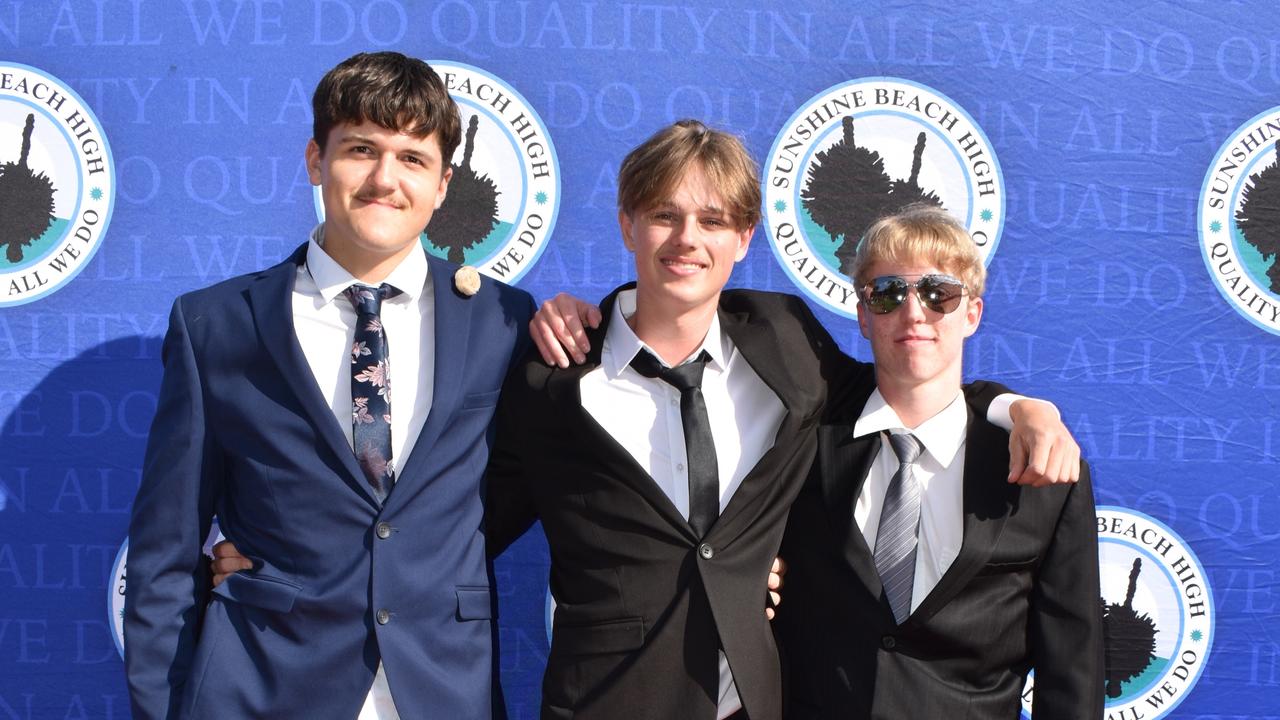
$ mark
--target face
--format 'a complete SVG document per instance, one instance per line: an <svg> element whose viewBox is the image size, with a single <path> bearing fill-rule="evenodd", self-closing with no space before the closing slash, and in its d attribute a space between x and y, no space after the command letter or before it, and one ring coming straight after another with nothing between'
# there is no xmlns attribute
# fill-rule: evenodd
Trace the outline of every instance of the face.
<svg viewBox="0 0 1280 720"><path fill-rule="evenodd" d="M961 378L963 341L977 330L982 314L982 299L964 295L955 311L945 314L930 309L921 304L915 292L909 291L905 302L893 311L882 315L874 314L863 302L859 304L858 320L863 335L870 341L876 365L877 381L882 386L889 385L900 391L918 387L940 380L959 389ZM872 278L888 275L902 276L909 281L915 281L922 275L948 272L923 261L906 263L875 262L866 276Z"/></svg>
<svg viewBox="0 0 1280 720"><path fill-rule="evenodd" d="M638 296L644 303L680 312L715 304L736 262L745 257L754 228L736 229L721 197L708 181L700 166L688 171L671 198L652 208L637 211L629 216L620 212L619 218L625 245L635 256Z"/></svg>
<svg viewBox="0 0 1280 720"><path fill-rule="evenodd" d="M325 250L349 270L403 257L419 242L419 235L445 198L451 170L443 160L437 134L419 138L365 122L360 124L339 124L331 129L323 153L313 139L307 145L306 158L311 184L320 186L325 212Z"/></svg>

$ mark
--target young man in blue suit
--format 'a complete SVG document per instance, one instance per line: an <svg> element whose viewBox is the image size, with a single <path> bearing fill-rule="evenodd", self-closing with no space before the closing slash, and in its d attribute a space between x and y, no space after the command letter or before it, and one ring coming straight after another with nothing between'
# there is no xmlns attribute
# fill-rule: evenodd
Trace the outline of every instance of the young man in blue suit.
<svg viewBox="0 0 1280 720"><path fill-rule="evenodd" d="M456 267L425 254L418 237L449 190L450 160L461 136L458 112L439 77L426 64L393 52L352 56L323 77L313 98L315 131L305 150L310 180L321 188L326 220L288 260L274 267L182 296L174 304L164 348L164 377L132 519L125 621L126 664L135 718L305 717L342 719L399 717L490 718L495 710L493 597L482 529L482 486L495 403L508 366L524 352L532 300L526 293L486 280L455 283ZM255 572L235 574L211 593L202 544L215 514L223 531L253 563Z"/></svg>

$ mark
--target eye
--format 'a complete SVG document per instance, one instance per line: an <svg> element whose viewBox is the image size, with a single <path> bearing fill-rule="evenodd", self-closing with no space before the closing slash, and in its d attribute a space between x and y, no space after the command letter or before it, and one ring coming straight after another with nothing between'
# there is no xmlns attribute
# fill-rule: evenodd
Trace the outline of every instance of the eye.
<svg viewBox="0 0 1280 720"><path fill-rule="evenodd" d="M425 165L424 161L419 157L415 155L406 155L402 156L402 160L407 163L411 164L420 165Z"/></svg>
<svg viewBox="0 0 1280 720"><path fill-rule="evenodd" d="M716 217L702 218L702 224L715 228L720 228L727 227L727 223L723 219Z"/></svg>

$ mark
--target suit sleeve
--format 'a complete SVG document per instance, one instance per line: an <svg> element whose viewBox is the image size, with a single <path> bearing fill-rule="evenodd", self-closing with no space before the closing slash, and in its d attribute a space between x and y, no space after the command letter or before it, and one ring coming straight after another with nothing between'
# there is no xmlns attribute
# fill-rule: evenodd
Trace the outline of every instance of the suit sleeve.
<svg viewBox="0 0 1280 720"><path fill-rule="evenodd" d="M486 496L485 521L487 550L490 557L496 557L525 532L537 518L537 511L526 478L527 463L524 458L526 430L522 432L521 412L527 402L524 387L527 362L520 362L515 365L505 381L496 413L496 434L486 473Z"/></svg>
<svg viewBox="0 0 1280 720"><path fill-rule="evenodd" d="M141 481L130 519L124 623L126 672L135 719L176 717L210 593L208 570L202 547L211 523L218 482L222 472L211 447L203 399L202 384L180 297L174 304L162 352L164 371L155 415L147 445Z"/></svg>
<svg viewBox="0 0 1280 720"><path fill-rule="evenodd" d="M1038 720L1101 718L1104 713L1104 656L1096 516L1088 467L1082 463L1080 482L1067 488L1067 496L1050 544L1039 570L1031 595L1030 642L1035 680L1033 715Z"/></svg>

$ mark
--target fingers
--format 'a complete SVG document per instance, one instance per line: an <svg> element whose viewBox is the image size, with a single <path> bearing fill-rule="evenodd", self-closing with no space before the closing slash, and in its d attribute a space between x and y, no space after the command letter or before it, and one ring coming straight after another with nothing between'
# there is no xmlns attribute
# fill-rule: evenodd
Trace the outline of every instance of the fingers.
<svg viewBox="0 0 1280 720"><path fill-rule="evenodd" d="M565 332L564 321L559 315L556 306L550 301L545 301L530 321L529 328L531 338L537 347L544 362L566 369L570 363L560 336Z"/></svg>
<svg viewBox="0 0 1280 720"><path fill-rule="evenodd" d="M230 574L240 571L253 569L253 562L240 554L235 546L227 539L214 545L212 549L213 558L210 564L213 575L212 583L214 588L222 583Z"/></svg>
<svg viewBox="0 0 1280 720"><path fill-rule="evenodd" d="M1026 460L1027 456L1026 451L1020 439L1020 435L1016 432L1011 432L1009 440L1010 465L1008 479L1008 483L1014 483L1019 481L1026 467Z"/></svg>

